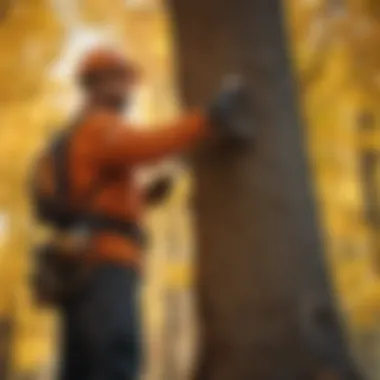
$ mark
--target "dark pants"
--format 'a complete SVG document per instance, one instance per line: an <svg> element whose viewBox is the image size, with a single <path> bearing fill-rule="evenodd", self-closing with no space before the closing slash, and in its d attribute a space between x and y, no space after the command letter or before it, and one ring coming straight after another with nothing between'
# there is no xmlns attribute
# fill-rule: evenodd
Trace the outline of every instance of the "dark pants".
<svg viewBox="0 0 380 380"><path fill-rule="evenodd" d="M75 300L71 300L62 308L63 326L62 346L63 350L61 380L133 380L137 379L140 366L140 336L138 296L139 280L138 275L134 269L110 264L105 264L94 270L82 291Z"/></svg>

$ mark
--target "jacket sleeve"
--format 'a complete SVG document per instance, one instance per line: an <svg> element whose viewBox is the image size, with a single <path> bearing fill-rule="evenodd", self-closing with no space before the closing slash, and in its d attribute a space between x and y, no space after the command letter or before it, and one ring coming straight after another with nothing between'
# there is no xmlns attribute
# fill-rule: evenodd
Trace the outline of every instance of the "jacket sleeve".
<svg viewBox="0 0 380 380"><path fill-rule="evenodd" d="M208 135L209 129L206 118L199 112L194 112L169 125L151 127L145 130L132 125L125 125L121 123L115 118L111 116L101 116L97 122L97 138L95 150L98 160L106 166L121 165L136 165L140 164L151 163L169 156L181 153L191 148L199 141Z"/></svg>

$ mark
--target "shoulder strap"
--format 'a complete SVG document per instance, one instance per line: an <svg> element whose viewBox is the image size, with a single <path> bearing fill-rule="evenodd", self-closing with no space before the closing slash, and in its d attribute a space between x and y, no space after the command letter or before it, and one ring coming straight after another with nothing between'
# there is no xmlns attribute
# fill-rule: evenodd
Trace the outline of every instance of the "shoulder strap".
<svg viewBox="0 0 380 380"><path fill-rule="evenodd" d="M70 174L68 171L68 156L70 143L71 139L78 127L79 123L77 120L66 130L60 133L53 142L51 147L53 167L53 172L55 187L55 192L54 196L57 201L64 205L70 198L71 191L70 180ZM94 198L104 186L104 180L102 179L97 180L84 195L78 203L85 208L90 205Z"/></svg>
<svg viewBox="0 0 380 380"><path fill-rule="evenodd" d="M67 170L67 149L68 137L66 133L62 133L54 140L51 147L52 163L53 173L55 188L54 196L58 201L63 202L66 200L69 192L69 180Z"/></svg>
<svg viewBox="0 0 380 380"><path fill-rule="evenodd" d="M55 187L55 192L54 196L59 202L66 203L66 201L70 195L70 184L67 161L68 161L68 153L70 142L71 137L74 133L79 123L75 122L69 128L58 134L58 135L53 141L51 147L52 162L53 172Z"/></svg>

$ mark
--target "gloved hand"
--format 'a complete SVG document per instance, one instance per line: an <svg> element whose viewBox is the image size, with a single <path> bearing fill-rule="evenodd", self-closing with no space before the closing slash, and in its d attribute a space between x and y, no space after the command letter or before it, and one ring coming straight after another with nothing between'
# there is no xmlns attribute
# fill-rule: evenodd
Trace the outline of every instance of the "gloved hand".
<svg viewBox="0 0 380 380"><path fill-rule="evenodd" d="M212 103L208 110L208 118L217 133L227 138L239 141L245 141L249 140L252 134L252 131L250 119L250 110L247 91L241 79L236 77L234 78L228 78L222 86L221 90Z"/></svg>
<svg viewBox="0 0 380 380"><path fill-rule="evenodd" d="M162 177L155 180L148 188L145 193L145 202L150 206L156 206L160 204L166 200L170 195L173 185L174 179L168 176Z"/></svg>

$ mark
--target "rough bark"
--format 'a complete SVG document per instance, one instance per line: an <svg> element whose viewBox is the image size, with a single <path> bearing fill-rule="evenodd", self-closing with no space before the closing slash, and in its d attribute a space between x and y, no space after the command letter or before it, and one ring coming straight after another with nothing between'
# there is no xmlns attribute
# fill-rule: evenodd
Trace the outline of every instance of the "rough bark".
<svg viewBox="0 0 380 380"><path fill-rule="evenodd" d="M186 105L206 104L226 73L241 73L249 87L252 109L256 112L251 124L255 131L255 144L241 151L214 144L201 147L194 157L196 230L198 245L198 288L199 312L202 334L202 347L197 380L261 380L356 379L342 332L324 263L321 242L304 147L303 128L300 124L290 62L288 57L280 0L169 0L177 43L180 85Z"/></svg>

